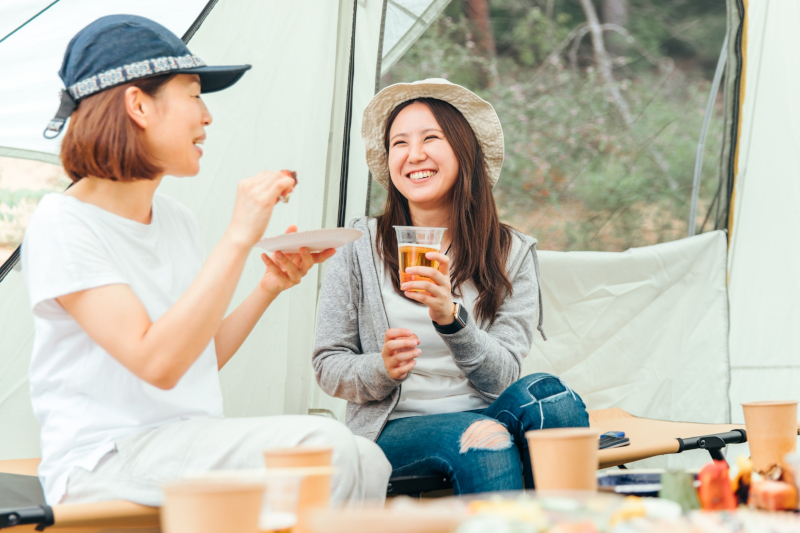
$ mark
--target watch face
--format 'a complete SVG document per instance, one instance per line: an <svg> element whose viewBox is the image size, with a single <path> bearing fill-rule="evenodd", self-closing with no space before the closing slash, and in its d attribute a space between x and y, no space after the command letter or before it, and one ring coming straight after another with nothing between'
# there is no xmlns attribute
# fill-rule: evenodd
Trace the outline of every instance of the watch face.
<svg viewBox="0 0 800 533"><path fill-rule="evenodd" d="M466 327L468 318L468 313L465 307L458 303L458 310L456 315L456 319L460 322L463 327Z"/></svg>

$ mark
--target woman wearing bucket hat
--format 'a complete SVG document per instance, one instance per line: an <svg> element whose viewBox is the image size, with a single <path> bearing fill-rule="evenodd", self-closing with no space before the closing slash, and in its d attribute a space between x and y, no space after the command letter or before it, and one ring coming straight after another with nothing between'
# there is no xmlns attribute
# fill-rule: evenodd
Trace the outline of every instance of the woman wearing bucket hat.
<svg viewBox="0 0 800 533"><path fill-rule="evenodd" d="M391 468L378 447L334 421L310 415L225 419L218 371L236 352L271 302L283 291L297 284L313 265L331 257L332 249L319 254L261 255L267 269L258 286L230 316L224 317L252 246L262 237L277 201L294 190L297 181L287 173L264 172L239 182L232 220L217 247L205 258L197 220L189 210L156 190L164 175L191 176L198 174L205 129L213 121L199 94L224 89L234 84L250 66L208 67L176 36L151 20L126 14L101 18L80 31L68 45L60 75L66 86L58 113L44 134L54 138L72 117L60 150L64 167L74 184L64 195L45 195L32 218L23 245L22 265L34 312L36 331L30 371L31 401L41 428L42 460L39 471L48 504L124 499L147 505L160 505L162 484L190 472L263 467L263 449L304 445L333 446L333 500L341 502L383 497Z"/></svg>
<svg viewBox="0 0 800 533"><path fill-rule="evenodd" d="M443 475L451 480L456 494L519 489L533 482L525 432L544 428L588 426L588 415L581 399L558 377L540 373L520 378L522 361L531 349L538 313L538 328L544 338L536 240L500 223L491 190L499 178L503 159L503 136L500 122L492 106L465 88L438 78L390 86L376 95L365 110L362 131L372 176L389 192L385 212L377 218L363 218L353 222L366 236L342 249L326 267L320 298L314 365L318 383L328 394L348 400L347 421L353 432L376 441L391 462L394 476ZM405 273L430 279L400 282L396 226L447 227L441 247L444 253L430 252L425 257L440 264L438 269L422 266L408 267Z"/></svg>

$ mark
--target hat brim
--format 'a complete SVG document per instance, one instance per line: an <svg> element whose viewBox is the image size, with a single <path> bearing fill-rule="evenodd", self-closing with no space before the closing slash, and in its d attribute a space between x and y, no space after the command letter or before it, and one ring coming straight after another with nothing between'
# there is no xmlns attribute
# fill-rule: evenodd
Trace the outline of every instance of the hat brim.
<svg viewBox="0 0 800 533"><path fill-rule="evenodd" d="M220 91L230 87L240 80L244 73L252 67L247 63L246 65L230 66L209 66L190 69L183 69L172 72L177 73L196 74L200 77L201 85L201 93L208 93Z"/></svg>

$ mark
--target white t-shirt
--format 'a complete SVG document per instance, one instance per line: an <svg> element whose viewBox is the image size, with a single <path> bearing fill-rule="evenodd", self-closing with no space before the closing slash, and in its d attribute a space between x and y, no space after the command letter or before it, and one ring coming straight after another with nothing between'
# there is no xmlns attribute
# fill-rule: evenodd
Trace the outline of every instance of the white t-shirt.
<svg viewBox="0 0 800 533"><path fill-rule="evenodd" d="M457 366L447 345L433 327L427 306L420 305L398 294L393 287L390 274L384 266L378 269L381 274L381 290L390 328L403 328L411 330L421 340L418 348L421 352L416 365L402 384L399 401L388 420L417 416L467 411L486 408L489 404L475 389ZM462 298L454 298L454 302L459 302L472 314L477 292L471 282L462 287Z"/></svg>
<svg viewBox="0 0 800 533"><path fill-rule="evenodd" d="M195 417L223 417L223 405L213 340L172 390L160 390L137 377L94 342L54 298L87 289L113 284L128 284L146 309L151 320L155 321L174 305L199 273L205 258L197 220L189 210L169 197L156 194L153 201L151 223L147 226L65 195L49 194L42 199L31 219L22 245L22 267L31 300L35 325L35 339L29 375L33 411L41 427L42 460L39 471L48 505L59 503L64 495L69 474L75 466L91 471L102 457L115 448L115 440L138 432Z"/></svg>

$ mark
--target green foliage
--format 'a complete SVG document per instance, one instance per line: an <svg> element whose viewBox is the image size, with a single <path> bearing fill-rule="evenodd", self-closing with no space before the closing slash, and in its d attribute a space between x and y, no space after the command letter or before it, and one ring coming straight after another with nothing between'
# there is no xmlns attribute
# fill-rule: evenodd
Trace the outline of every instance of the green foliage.
<svg viewBox="0 0 800 533"><path fill-rule="evenodd" d="M48 190L38 190L36 191L23 189L13 190L0 189L0 204L4 204L10 208L17 206L20 202L29 201L37 203L43 196L52 191Z"/></svg>
<svg viewBox="0 0 800 533"><path fill-rule="evenodd" d="M654 5L647 0L632 0L629 29L641 46L651 52L657 66L643 59L639 48L628 46L615 64L616 81L636 120L631 127L626 126L602 79L594 69L588 37L582 45L589 48L573 69L564 52L554 63L539 71L541 63L575 26L585 19L577 1L556 2L552 19L546 18L544 3L531 0L490 0L498 57L481 57L473 42L470 22L460 14L456 0L383 79L383 85L440 76L470 88L494 105L503 124L506 154L502 177L494 192L504 220L539 238L543 248L567 250L617 250L685 237L696 151L712 74L702 64L710 57L715 62L724 34L725 3L670 0ZM707 137L700 205L701 216L716 191L722 120L715 116ZM675 62L687 56L665 56L678 46L668 42L681 42L683 53L692 53L692 63L675 67ZM385 193L376 184L371 200L373 214L380 211ZM705 25L710 34L690 38L699 24ZM656 163L659 156L666 162L666 171ZM724 33L715 33L720 19Z"/></svg>

